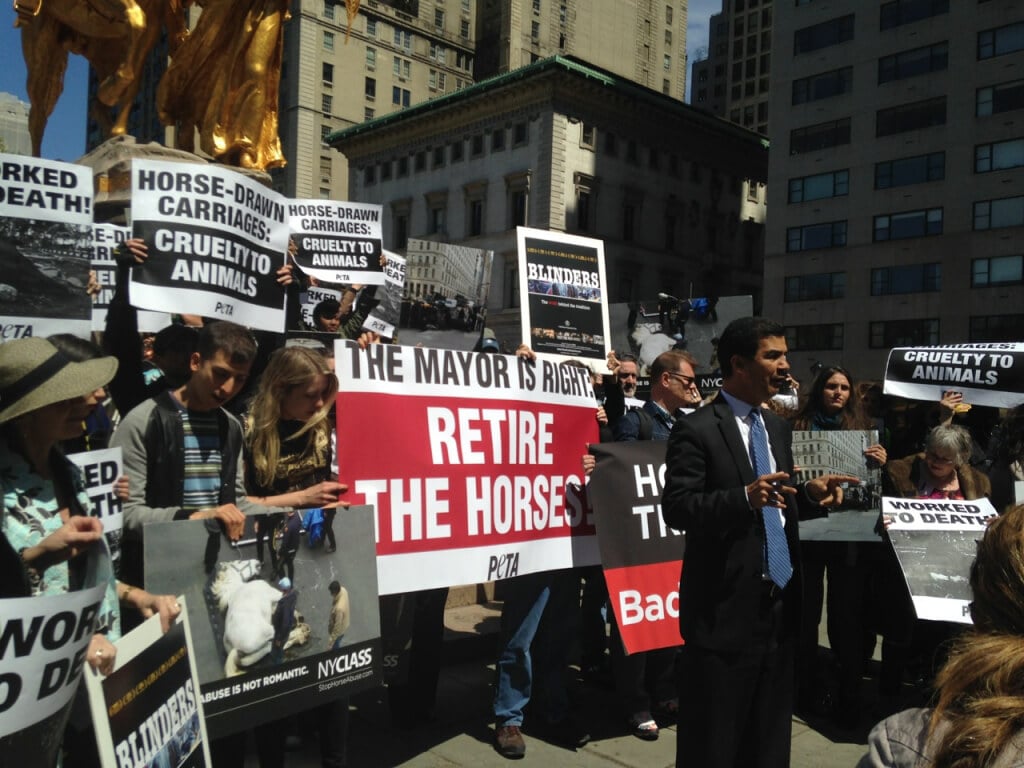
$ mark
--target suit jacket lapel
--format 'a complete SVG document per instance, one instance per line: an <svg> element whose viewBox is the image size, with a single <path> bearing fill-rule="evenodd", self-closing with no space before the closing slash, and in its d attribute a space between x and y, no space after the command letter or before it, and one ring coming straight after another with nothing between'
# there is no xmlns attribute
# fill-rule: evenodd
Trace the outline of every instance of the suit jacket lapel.
<svg viewBox="0 0 1024 768"><path fill-rule="evenodd" d="M719 420L719 428L725 443L729 450L734 464L739 470L744 484L749 484L756 478L749 454L746 449L736 421L734 412L724 397L719 396L711 403L715 413Z"/></svg>

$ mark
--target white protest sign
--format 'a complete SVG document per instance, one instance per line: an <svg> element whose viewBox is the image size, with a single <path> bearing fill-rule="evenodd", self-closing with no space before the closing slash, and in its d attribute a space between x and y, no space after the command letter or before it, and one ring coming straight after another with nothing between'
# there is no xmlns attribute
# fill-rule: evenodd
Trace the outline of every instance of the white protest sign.
<svg viewBox="0 0 1024 768"><path fill-rule="evenodd" d="M380 263L382 248L381 205L323 200L293 200L288 203L290 229L298 249L294 259L303 272L319 280L334 283L351 283L375 285L385 285L385 276Z"/></svg>
<svg viewBox="0 0 1024 768"><path fill-rule="evenodd" d="M1013 407L1024 402L1024 342L993 342L914 348L896 348L891 351L887 361L884 388L885 394L921 400L939 401L945 391L961 392L965 403L995 407Z"/></svg>
<svg viewBox="0 0 1024 768"><path fill-rule="evenodd" d="M147 242L149 252L145 263L133 267L129 294L134 306L165 312L187 312L269 331L282 332L285 324L285 293L277 282L277 270L285 265L288 236L285 198L239 172L213 165L198 165L150 160L135 160L132 166L133 234Z"/></svg>

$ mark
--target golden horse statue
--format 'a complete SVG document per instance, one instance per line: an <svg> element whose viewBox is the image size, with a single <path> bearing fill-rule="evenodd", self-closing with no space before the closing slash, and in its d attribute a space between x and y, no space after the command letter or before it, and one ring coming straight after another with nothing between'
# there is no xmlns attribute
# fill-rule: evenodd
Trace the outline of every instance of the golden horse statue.
<svg viewBox="0 0 1024 768"><path fill-rule="evenodd" d="M174 51L187 34L181 0L14 0L18 16L15 25L21 29L22 47L28 74L27 89L30 103L29 128L34 156L39 156L46 124L61 93L69 53L81 54L90 62L100 81L92 113L111 135L124 135L132 105L141 85L141 75L145 58L155 45L163 27L167 28L170 48ZM117 107L116 119L110 120L110 107Z"/></svg>

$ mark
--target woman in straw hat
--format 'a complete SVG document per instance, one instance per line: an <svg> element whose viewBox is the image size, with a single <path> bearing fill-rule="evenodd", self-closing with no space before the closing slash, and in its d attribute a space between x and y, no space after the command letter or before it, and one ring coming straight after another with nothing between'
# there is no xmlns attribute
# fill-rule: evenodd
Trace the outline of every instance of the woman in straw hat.
<svg viewBox="0 0 1024 768"><path fill-rule="evenodd" d="M17 553L21 562L20 587L33 595L60 594L82 585L84 561L78 555L103 534L100 522L88 516L91 505L77 468L66 459L59 449L59 442L80 436L84 419L104 397L104 387L116 371L117 361L109 356L76 363L43 338L27 338L0 345L0 489L4 494L2 527L5 543ZM119 599L136 607L145 617L159 612L165 629L180 611L173 596L156 596L119 582L112 582L101 610L100 627L106 630L94 636L88 655L89 664L106 674L113 669L115 651L110 641L120 637ZM6 594L15 594L20 586L5 587Z"/></svg>

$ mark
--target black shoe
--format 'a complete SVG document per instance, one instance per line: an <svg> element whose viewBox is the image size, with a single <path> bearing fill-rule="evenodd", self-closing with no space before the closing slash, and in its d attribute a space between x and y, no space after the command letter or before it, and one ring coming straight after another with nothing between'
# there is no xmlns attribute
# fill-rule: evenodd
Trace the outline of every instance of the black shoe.
<svg viewBox="0 0 1024 768"><path fill-rule="evenodd" d="M520 759L525 756L526 746L519 725L498 725L495 730L494 744L497 752L504 757L511 759Z"/></svg>

